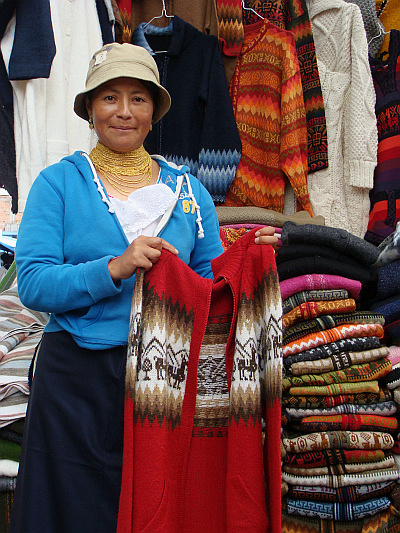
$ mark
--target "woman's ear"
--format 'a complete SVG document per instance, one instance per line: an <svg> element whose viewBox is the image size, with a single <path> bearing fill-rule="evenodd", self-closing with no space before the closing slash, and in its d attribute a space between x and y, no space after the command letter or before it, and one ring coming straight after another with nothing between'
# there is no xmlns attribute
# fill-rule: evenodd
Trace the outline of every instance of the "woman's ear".
<svg viewBox="0 0 400 533"><path fill-rule="evenodd" d="M90 116L92 115L92 105L91 98L86 97L86 103L85 101L86 109L89 117Z"/></svg>

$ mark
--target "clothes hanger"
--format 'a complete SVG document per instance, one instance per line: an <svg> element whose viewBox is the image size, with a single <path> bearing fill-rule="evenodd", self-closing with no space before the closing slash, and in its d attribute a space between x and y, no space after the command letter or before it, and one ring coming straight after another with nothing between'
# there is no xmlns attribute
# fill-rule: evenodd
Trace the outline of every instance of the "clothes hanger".
<svg viewBox="0 0 400 533"><path fill-rule="evenodd" d="M246 7L245 4L244 0L242 0L241 3L243 9L248 10L252 12L262 19L263 21L264 19L265 18L252 8Z"/></svg>
<svg viewBox="0 0 400 533"><path fill-rule="evenodd" d="M167 18L171 18L171 19L175 16L171 15L168 15L166 11L165 2L166 1L162 0L163 9L162 10L161 15L153 17L152 19L143 26L143 28L145 28L149 25L156 19L162 18L164 16Z"/></svg>

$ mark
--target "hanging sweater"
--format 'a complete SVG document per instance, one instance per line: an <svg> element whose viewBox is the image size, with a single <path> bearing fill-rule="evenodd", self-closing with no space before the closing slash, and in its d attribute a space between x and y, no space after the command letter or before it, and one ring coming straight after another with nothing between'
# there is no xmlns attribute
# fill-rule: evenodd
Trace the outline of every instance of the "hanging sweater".
<svg viewBox="0 0 400 533"><path fill-rule="evenodd" d="M328 153L329 167L314 173L309 182L309 193L314 214L324 216L326 225L344 229L357 236L363 238L367 228L369 211L369 192L373 185L373 175L377 160L377 129L375 111L375 93L368 58L368 45L362 17L358 6L338 0L306 0L313 32L325 106L328 137Z"/></svg>
<svg viewBox="0 0 400 533"><path fill-rule="evenodd" d="M205 35L175 15L168 27L164 28L143 24L139 25L132 37L132 43L146 48L153 56L159 69L161 83L169 91L172 101L170 110L153 128L147 137L144 144L149 153L157 153L178 165L185 164L210 193L215 202L223 202L227 191L235 175L241 152L241 143L233 112L217 37L210 35Z"/></svg>
<svg viewBox="0 0 400 533"><path fill-rule="evenodd" d="M293 33L300 70L306 112L308 145L308 173L328 167L328 153L326 123L323 100L317 62L313 35L308 12L305 0L270 0L266 2L259 2L255 0L246 0L246 6L253 9L258 13L269 20L280 28L288 30ZM257 22L259 18L250 10L244 10L245 23Z"/></svg>
<svg viewBox="0 0 400 533"><path fill-rule="evenodd" d="M137 276L132 307L126 378L124 453L118 532L185 533L263 532L280 533L280 496L281 492L280 453L281 331L280 322L281 308L279 288L272 247L255 245L252 230L212 262L214 282L200 277L181 261L166 252L142 280ZM265 420L265 443L262 443L261 419Z"/></svg>
<svg viewBox="0 0 400 533"><path fill-rule="evenodd" d="M377 58L370 58L370 66L376 94L376 103L375 110L378 128L378 138L377 165L375 170L373 188L370 192L370 211L367 231L364 238L377 246L387 237L395 231L397 223L400 219L400 188L399 183L400 159L400 30L391 30L388 57L384 60Z"/></svg>
<svg viewBox="0 0 400 533"><path fill-rule="evenodd" d="M254 205L275 210L282 213L284 208L284 193L286 176L290 182L302 209L312 213L307 186L307 137L305 111L299 68L292 34L285 30L281 30L266 20L245 27L245 38L241 54L230 87L232 103L242 142L242 156L233 182L226 199L226 205Z"/></svg>

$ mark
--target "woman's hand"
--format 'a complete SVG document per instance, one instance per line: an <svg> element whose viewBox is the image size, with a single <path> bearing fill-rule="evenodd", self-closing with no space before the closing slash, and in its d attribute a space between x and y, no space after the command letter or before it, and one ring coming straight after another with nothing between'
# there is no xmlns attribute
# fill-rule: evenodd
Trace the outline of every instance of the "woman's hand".
<svg viewBox="0 0 400 533"><path fill-rule="evenodd" d="M273 246L274 250L276 250L278 245L278 239L274 234L275 232L274 227L270 226L266 226L261 228L255 233L255 243L260 244L269 244Z"/></svg>
<svg viewBox="0 0 400 533"><path fill-rule="evenodd" d="M147 271L151 268L153 264L157 262L161 255L161 251L165 249L176 255L178 254L178 250L173 246L163 239L159 237L150 237L141 235L132 242L121 256L115 258L108 263L109 272L113 281L130 278L135 272L137 268L142 268Z"/></svg>

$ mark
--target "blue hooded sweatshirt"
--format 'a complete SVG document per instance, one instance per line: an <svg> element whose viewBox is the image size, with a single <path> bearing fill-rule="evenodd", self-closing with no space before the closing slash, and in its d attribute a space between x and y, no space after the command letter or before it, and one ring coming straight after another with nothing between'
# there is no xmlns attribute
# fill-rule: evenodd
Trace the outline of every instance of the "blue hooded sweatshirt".
<svg viewBox="0 0 400 533"><path fill-rule="evenodd" d="M51 313L45 332L67 330L80 346L91 349L103 349L127 344L130 311L135 277L114 283L109 273L108 262L125 251L129 243L108 198L107 194L87 154L78 151L41 171L32 185L20 226L15 255L19 295L22 302L28 308ZM161 168L160 182L169 186L175 194L175 204L165 215L155 233L179 249L178 257L201 276L212 278L211 260L222 253L217 215L210 195L202 184L190 174L187 166L177 167L158 156L154 156Z"/></svg>

